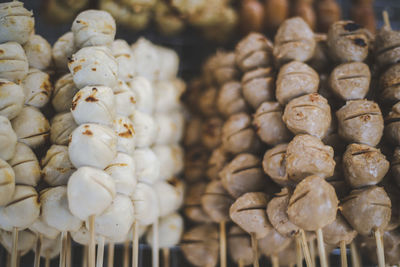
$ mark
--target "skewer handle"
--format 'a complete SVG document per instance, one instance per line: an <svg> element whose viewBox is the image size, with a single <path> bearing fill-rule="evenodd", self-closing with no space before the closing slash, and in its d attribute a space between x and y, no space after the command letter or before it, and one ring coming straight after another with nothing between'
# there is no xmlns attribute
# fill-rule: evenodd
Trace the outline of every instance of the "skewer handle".
<svg viewBox="0 0 400 267"><path fill-rule="evenodd" d="M71 235L68 231L67 233L66 246L66 267L71 267L72 256L71 247Z"/></svg>
<svg viewBox="0 0 400 267"><path fill-rule="evenodd" d="M11 267L17 267L17 263L18 245L18 231L16 227L14 227L12 231L12 238L13 242L12 245L11 262Z"/></svg>
<svg viewBox="0 0 400 267"><path fill-rule="evenodd" d="M251 233L251 240L253 255L253 266L255 267L259 267L258 252L258 243L256 238L255 233Z"/></svg>
<svg viewBox="0 0 400 267"><path fill-rule="evenodd" d="M66 265L66 255L67 237L67 232L62 232L61 235L61 244L59 260L59 267L65 267Z"/></svg>
<svg viewBox="0 0 400 267"><path fill-rule="evenodd" d="M108 248L108 260L107 267L113 267L114 263L114 243L109 243Z"/></svg>
<svg viewBox="0 0 400 267"><path fill-rule="evenodd" d="M341 265L342 267L346 267L348 266L347 259L346 245L345 241L342 240L340 243L341 259Z"/></svg>
<svg viewBox="0 0 400 267"><path fill-rule="evenodd" d="M164 265L162 266L166 267L170 267L170 252L169 248L164 248L162 249L163 255L163 261Z"/></svg>
<svg viewBox="0 0 400 267"><path fill-rule="evenodd" d="M48 257L46 257L45 262L45 267L50 267L50 262L51 264L50 259L49 257Z"/></svg>
<svg viewBox="0 0 400 267"><path fill-rule="evenodd" d="M279 259L277 255L275 254L271 256L272 266L275 267L279 267Z"/></svg>
<svg viewBox="0 0 400 267"><path fill-rule="evenodd" d="M136 220L133 225L133 232L132 251L132 267L138 267L138 263L139 257L138 258L139 252L139 224Z"/></svg>
<svg viewBox="0 0 400 267"><path fill-rule="evenodd" d="M238 266L239 267L244 267L245 266L244 263L243 259L239 259Z"/></svg>
<svg viewBox="0 0 400 267"><path fill-rule="evenodd" d="M384 246L382 236L380 230L376 230L375 233L376 244L376 248L378 260L378 266L381 267L385 267L385 261L384 250Z"/></svg>
<svg viewBox="0 0 400 267"><path fill-rule="evenodd" d="M158 218L153 224L152 231L153 229L153 237L152 256L152 266L155 267L159 267L159 237L158 222Z"/></svg>
<svg viewBox="0 0 400 267"><path fill-rule="evenodd" d="M310 253L313 266L315 266L316 262L316 257L315 244L315 240L313 239L308 242L309 244Z"/></svg>
<svg viewBox="0 0 400 267"><path fill-rule="evenodd" d="M125 241L123 249L123 267L129 267L129 241Z"/></svg>
<svg viewBox="0 0 400 267"><path fill-rule="evenodd" d="M87 267L88 265L88 246L84 245L86 246L83 246L82 259L82 267Z"/></svg>
<svg viewBox="0 0 400 267"><path fill-rule="evenodd" d="M38 234L37 237L35 250L34 267L40 267L41 248L42 246L42 235L40 234Z"/></svg>
<svg viewBox="0 0 400 267"><path fill-rule="evenodd" d="M321 267L328 267L328 264L326 255L326 251L324 245L323 234L321 229L318 229L316 232L317 235L318 249L320 260Z"/></svg>
<svg viewBox="0 0 400 267"><path fill-rule="evenodd" d="M95 267L95 256L96 252L95 241L95 228L94 230L95 224L95 216L93 215L92 214L89 218L89 229L90 235L89 250L88 263L89 267Z"/></svg>
<svg viewBox="0 0 400 267"><path fill-rule="evenodd" d="M227 267L227 256L226 237L226 223L227 222L223 221L221 222L220 223L220 266L223 267Z"/></svg>
<svg viewBox="0 0 400 267"><path fill-rule="evenodd" d="M298 267L302 267L303 265L303 258L301 246L301 239L299 235L297 235L295 236L296 246L296 266Z"/></svg>
<svg viewBox="0 0 400 267"><path fill-rule="evenodd" d="M302 229L300 229L301 240L301 244L304 256L305 256L305 258L307 266L312 267L313 267L313 263L311 257L307 242L306 237L305 231Z"/></svg>
<svg viewBox="0 0 400 267"><path fill-rule="evenodd" d="M98 247L97 252L96 267L103 267L104 253L105 238L102 235L99 239Z"/></svg>
<svg viewBox="0 0 400 267"><path fill-rule="evenodd" d="M352 266L355 267L361 267L359 259L359 257L356 245L354 241L350 244L351 258L352 262Z"/></svg>

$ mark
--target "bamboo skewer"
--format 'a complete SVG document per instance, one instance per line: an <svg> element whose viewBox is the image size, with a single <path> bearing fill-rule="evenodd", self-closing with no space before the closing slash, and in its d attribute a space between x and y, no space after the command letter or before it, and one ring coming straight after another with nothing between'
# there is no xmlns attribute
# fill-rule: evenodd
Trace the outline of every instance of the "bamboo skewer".
<svg viewBox="0 0 400 267"><path fill-rule="evenodd" d="M88 246L84 245L86 246L83 246L82 261L82 267L87 267L88 263Z"/></svg>
<svg viewBox="0 0 400 267"><path fill-rule="evenodd" d="M346 245L345 241L342 240L340 243L341 259L341 265L342 267L346 267L348 266L347 259Z"/></svg>
<svg viewBox="0 0 400 267"><path fill-rule="evenodd" d="M359 262L359 257L356 245L355 246L354 240L350 245L351 256L352 264L353 267L361 267L360 260Z"/></svg>
<svg viewBox="0 0 400 267"><path fill-rule="evenodd" d="M375 234L376 244L376 248L378 260L378 266L381 267L385 267L385 263L384 248L383 239L380 230L376 230L374 234Z"/></svg>
<svg viewBox="0 0 400 267"><path fill-rule="evenodd" d="M50 267L50 264L51 262L49 257L46 257L45 262L45 267Z"/></svg>
<svg viewBox="0 0 400 267"><path fill-rule="evenodd" d="M133 225L133 232L132 251L132 267L138 267L138 263L139 257L138 258L139 248L139 225L137 221L135 221Z"/></svg>
<svg viewBox="0 0 400 267"><path fill-rule="evenodd" d="M109 243L108 248L108 260L107 267L113 267L114 263L114 243Z"/></svg>
<svg viewBox="0 0 400 267"><path fill-rule="evenodd" d="M88 263L89 267L95 267L95 257L96 251L95 244L95 231L94 227L95 216L93 215L92 214L89 218L89 226L90 238L88 256Z"/></svg>
<svg viewBox="0 0 400 267"><path fill-rule="evenodd" d="M238 266L239 267L244 267L245 266L243 260L244 259L239 259Z"/></svg>
<svg viewBox="0 0 400 267"><path fill-rule="evenodd" d="M123 249L123 267L129 267L129 241L125 241Z"/></svg>
<svg viewBox="0 0 400 267"><path fill-rule="evenodd" d="M17 267L17 263L18 241L18 229L15 227L14 226L12 233L12 241L13 239L12 245L11 262L11 267Z"/></svg>
<svg viewBox="0 0 400 267"><path fill-rule="evenodd" d="M305 232L303 229L300 229L301 240L301 244L304 256L305 256L306 263L308 267L313 267L313 264L310 253L307 243Z"/></svg>
<svg viewBox="0 0 400 267"><path fill-rule="evenodd" d="M226 223L227 222L224 221L220 222L220 263L221 267L226 267L227 265L227 256L226 237Z"/></svg>
<svg viewBox="0 0 400 267"><path fill-rule="evenodd" d="M272 266L275 267L279 267L279 259L277 255L275 254L271 256Z"/></svg>
<svg viewBox="0 0 400 267"><path fill-rule="evenodd" d="M316 257L315 244L314 240L310 240L309 242L309 246L311 258L311 260L314 267L316 264Z"/></svg>
<svg viewBox="0 0 400 267"><path fill-rule="evenodd" d="M170 250L168 248L164 248L162 249L163 255L163 261L164 265L162 266L166 267L170 267Z"/></svg>
<svg viewBox="0 0 400 267"><path fill-rule="evenodd" d="M59 267L65 267L66 265L66 255L67 237L67 232L62 232L61 235L61 244L59 260Z"/></svg>
<svg viewBox="0 0 400 267"><path fill-rule="evenodd" d="M255 267L259 267L258 254L258 243L256 237L254 233L252 233L251 236L251 241L253 253L253 266Z"/></svg>
<svg viewBox="0 0 400 267"><path fill-rule="evenodd" d="M67 248L66 251L66 267L71 267L72 256L71 249L71 234L69 233L67 233L66 248Z"/></svg>
<svg viewBox="0 0 400 267"><path fill-rule="evenodd" d="M159 237L158 222L158 218L154 223L152 228L153 232L153 237L152 256L152 266L155 267L159 267Z"/></svg>
<svg viewBox="0 0 400 267"><path fill-rule="evenodd" d="M296 266L298 267L302 267L303 265L302 251L301 246L301 241L299 236L297 234L295 238L296 244Z"/></svg>
<svg viewBox="0 0 400 267"><path fill-rule="evenodd" d="M104 253L105 238L102 235L99 239L97 252L96 267L103 267Z"/></svg>
<svg viewBox="0 0 400 267"><path fill-rule="evenodd" d="M320 260L321 267L328 267L328 265L326 253L324 245L323 236L322 230L320 229L319 228L316 232L317 235L318 249Z"/></svg>
<svg viewBox="0 0 400 267"><path fill-rule="evenodd" d="M42 235L40 234L38 234L37 237L35 249L35 250L34 267L40 267L41 248L42 246Z"/></svg>

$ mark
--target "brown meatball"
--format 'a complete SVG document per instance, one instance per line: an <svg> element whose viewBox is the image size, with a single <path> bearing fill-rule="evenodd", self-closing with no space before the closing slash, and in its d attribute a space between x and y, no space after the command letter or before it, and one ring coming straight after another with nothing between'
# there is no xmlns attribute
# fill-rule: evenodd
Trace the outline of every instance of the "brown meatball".
<svg viewBox="0 0 400 267"><path fill-rule="evenodd" d="M357 232L351 228L351 227L343 217L340 213L337 213L337 216L335 220L331 223L325 226L322 230L324 238L324 242L328 244L333 245L339 246L339 242L343 241L347 244L350 244L356 236Z"/></svg>
<svg viewBox="0 0 400 267"><path fill-rule="evenodd" d="M338 206L338 200L334 189L330 184L320 177L315 175L306 178L298 184L289 201L288 212L289 219L296 225L305 230L310 231L316 231L331 223L335 220Z"/></svg>
<svg viewBox="0 0 400 267"><path fill-rule="evenodd" d="M281 105L286 105L291 99L307 94L316 93L318 90L319 82L319 78L318 73L306 64L301 62L293 61L281 67L281 68L278 74L276 84L276 97L278 101Z"/></svg>
<svg viewBox="0 0 400 267"><path fill-rule="evenodd" d="M184 174L184 180L190 183L196 182L204 178L208 160L209 154L209 153L204 147L200 146L194 146L187 150L185 155Z"/></svg>
<svg viewBox="0 0 400 267"><path fill-rule="evenodd" d="M330 49L331 54L335 60L342 62L347 62L356 61L360 62L365 60L368 54L369 46L370 41L366 30L359 25L351 21L339 21L332 24L328 32L328 45Z"/></svg>
<svg viewBox="0 0 400 267"><path fill-rule="evenodd" d="M325 136L331 124L331 110L327 100L323 97L316 93L312 93L314 94L305 95L294 99L289 102L285 108L284 113L282 118L289 130L290 130L295 134L301 134L303 133L312 135L321 138Z"/></svg>
<svg viewBox="0 0 400 267"><path fill-rule="evenodd" d="M396 64L396 63L400 62L400 32L391 29L388 25L384 25L378 32L376 35L374 48L376 48L375 55L376 61L380 67L384 67L390 65Z"/></svg>
<svg viewBox="0 0 400 267"><path fill-rule="evenodd" d="M366 100L356 100L352 101L349 101L341 108L336 112L339 127L338 131L341 137L348 142L360 143L372 146L376 146L380 141L383 133L384 125L382 114L378 104L372 101Z"/></svg>
<svg viewBox="0 0 400 267"><path fill-rule="evenodd" d="M380 182L389 170L389 163L379 149L362 144L350 144L347 149L343 156L343 163L344 175L348 183L351 187L356 188L370 185L374 185Z"/></svg>
<svg viewBox="0 0 400 267"><path fill-rule="evenodd" d="M316 137L309 135L297 135L289 144L287 148L285 160L286 160L286 170L288 177L288 179L296 183L311 175L318 175L323 178L332 176L334 172L335 162L333 158L334 154L332 147L326 146Z"/></svg>
<svg viewBox="0 0 400 267"><path fill-rule="evenodd" d="M337 0L319 0L316 4L316 12L318 20L318 29L322 32L327 32L332 24L340 19L341 15L341 9L339 5L336 1Z"/></svg>
<svg viewBox="0 0 400 267"><path fill-rule="evenodd" d="M262 103L266 101L270 101L274 98L275 80L272 68L258 68L251 71L246 72L243 76L242 81L242 94L245 99L253 109L257 109Z"/></svg>
<svg viewBox="0 0 400 267"><path fill-rule="evenodd" d="M349 63L344 63L336 67L332 72L329 79L329 85L332 89L336 96L346 101L349 100L359 99L363 99L366 95L369 89L371 78L371 74L369 68L365 63L359 62L351 62Z"/></svg>
<svg viewBox="0 0 400 267"><path fill-rule="evenodd" d="M279 65L293 60L298 61L305 62L312 58L316 45L316 43L313 32L309 25L300 17L294 17L284 21L280 26L275 36L273 53L275 58Z"/></svg>
<svg viewBox="0 0 400 267"><path fill-rule="evenodd" d="M299 228L290 221L287 213L287 209L289 204L289 200L291 195L288 188L283 188L281 192L275 195L269 202L267 208L267 214L270 222L273 226L281 235L289 237L294 235L298 233Z"/></svg>
<svg viewBox="0 0 400 267"><path fill-rule="evenodd" d="M228 117L233 114L243 112L247 112L248 110L247 104L243 96L242 97L242 92L241 83L236 81L232 81L224 84L221 88L218 93L217 100L217 106L219 111L223 116Z"/></svg>
<svg viewBox="0 0 400 267"><path fill-rule="evenodd" d="M396 145L400 145L400 102L397 102L392 108L392 109L386 117L385 120L385 126L384 133L386 138L391 142Z"/></svg>
<svg viewBox="0 0 400 267"><path fill-rule="evenodd" d="M189 185L186 190L183 209L185 215L191 220L195 222L212 222L211 218L206 214L202 207L201 202L201 198L206 188L207 183L202 181Z"/></svg>
<svg viewBox="0 0 400 267"><path fill-rule="evenodd" d="M381 99L386 103L393 104L399 101L400 101L400 75L399 77L400 69L400 63L399 63L390 67L381 75L380 80L380 89L382 93L381 95Z"/></svg>
<svg viewBox="0 0 400 267"><path fill-rule="evenodd" d="M251 265L253 262L253 251L251 245L251 240L249 235L238 226L234 225L229 230L228 236L227 238L229 255L236 264L240 261L243 261L244 265Z"/></svg>
<svg viewBox="0 0 400 267"><path fill-rule="evenodd" d="M208 266L212 267L217 265L218 261L219 242L218 231L217 227L213 224L201 224L203 225L196 226L192 228L183 234L181 244L180 246L185 257L189 262L195 266Z"/></svg>
<svg viewBox="0 0 400 267"><path fill-rule="evenodd" d="M391 173L398 186L400 186L400 147L397 147L394 152L393 155L391 162Z"/></svg>
<svg viewBox="0 0 400 267"><path fill-rule="evenodd" d="M264 12L263 5L257 0L243 0L245 1L241 1L240 12L240 27L242 32L246 34L250 32L261 32L263 28L264 16Z"/></svg>
<svg viewBox="0 0 400 267"><path fill-rule="evenodd" d="M267 67L272 65L272 42L263 35L259 33L250 33L237 44L235 50L236 58L235 58L237 66L242 72L246 72L253 69L263 67Z"/></svg>
<svg viewBox="0 0 400 267"><path fill-rule="evenodd" d="M277 184L283 186L287 186L293 183L289 180L286 171L286 152L288 144L280 144L271 149L267 150L264 156L262 164L264 172Z"/></svg>
<svg viewBox="0 0 400 267"><path fill-rule="evenodd" d="M234 200L224 188L221 181L216 180L210 182L207 186L205 190L201 199L202 206L204 211L209 215L211 219L215 222L230 221L229 213L229 209L232 204Z"/></svg>
<svg viewBox="0 0 400 267"><path fill-rule="evenodd" d="M230 209L230 216L233 222L234 222L249 234L255 234L256 238L259 239L265 237L272 228L268 220L266 212L266 208L268 203L268 197L266 194L259 192L250 192L252 193L247 193L238 198L233 204Z"/></svg>
<svg viewBox="0 0 400 267"><path fill-rule="evenodd" d="M383 188L375 186L353 190L347 198L343 199L341 206L343 215L353 228L361 235L370 235L373 231L385 229L390 221L391 213L391 203L390 199Z"/></svg>
<svg viewBox="0 0 400 267"><path fill-rule="evenodd" d="M215 87L210 87L201 92L199 96L198 103L199 109L202 114L206 116L213 116L218 115L217 103L217 99L218 91Z"/></svg>
<svg viewBox="0 0 400 267"><path fill-rule="evenodd" d="M229 163L222 170L219 175L221 179L223 185L226 190L235 198L237 198L244 194L248 192L263 191L267 184L267 178L264 173L262 169L261 162L259 158L251 154L244 153L238 155Z"/></svg>
<svg viewBox="0 0 400 267"><path fill-rule="evenodd" d="M289 141L292 137L292 135L286 126L282 119L282 109L281 105L277 102L263 102L254 115L253 124L256 130L258 135L263 142L269 145L274 145L285 142Z"/></svg>
<svg viewBox="0 0 400 267"><path fill-rule="evenodd" d="M228 119L224 124L222 130L222 146L225 151L235 154L243 153L247 152L252 153L257 152L261 147L261 142L256 134L254 130L251 126L251 118L248 114L244 113L239 113L231 116Z"/></svg>
<svg viewBox="0 0 400 267"><path fill-rule="evenodd" d="M265 3L264 7L265 15L264 14L265 20L265 27L270 31L271 31L275 32L276 30L287 17L288 17L289 13L289 1L287 0L266 0Z"/></svg>
<svg viewBox="0 0 400 267"><path fill-rule="evenodd" d="M221 118L217 117L209 117L211 118L205 120L202 125L201 130L201 137L202 143L207 149L211 150L217 147L221 144L222 140L221 138L222 134L222 131L223 121Z"/></svg>
<svg viewBox="0 0 400 267"><path fill-rule="evenodd" d="M304 19L304 20L310 27L310 28L314 30L316 25L316 15L313 6L313 0L296 0L298 1L294 1L294 5L292 10L293 16L298 16Z"/></svg>
<svg viewBox="0 0 400 267"><path fill-rule="evenodd" d="M230 159L228 154L221 148L223 147L219 147L215 149L214 149L209 159L208 163L207 172L206 171L207 177L211 180L216 180L220 179L219 173L229 161Z"/></svg>
<svg viewBox="0 0 400 267"><path fill-rule="evenodd" d="M217 52L215 58L216 56L215 63L215 68L213 73L215 82L217 83L217 85L221 86L227 82L235 80L239 77L239 71L236 67L235 58L235 53L233 52Z"/></svg>
<svg viewBox="0 0 400 267"><path fill-rule="evenodd" d="M258 244L260 252L267 257L268 257L272 255L280 253L280 252L285 250L293 241L292 239L281 235L274 229L273 229L263 238L258 240Z"/></svg>
<svg viewBox="0 0 400 267"><path fill-rule="evenodd" d="M202 119L198 117L193 117L186 121L185 132L183 140L184 145L187 147L199 144L201 140Z"/></svg>
<svg viewBox="0 0 400 267"><path fill-rule="evenodd" d="M374 9L373 5L373 1L369 0L365 1L366 0L361 0L363 1L360 1L350 9L350 15L353 20L357 23L358 23L367 29L372 33L375 33L376 29L376 22Z"/></svg>

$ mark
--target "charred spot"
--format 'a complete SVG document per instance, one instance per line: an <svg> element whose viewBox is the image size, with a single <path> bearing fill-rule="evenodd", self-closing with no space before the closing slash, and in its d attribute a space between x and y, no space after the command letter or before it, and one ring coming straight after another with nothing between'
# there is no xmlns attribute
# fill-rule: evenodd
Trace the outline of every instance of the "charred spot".
<svg viewBox="0 0 400 267"><path fill-rule="evenodd" d="M319 99L319 95L317 94L312 94L309 96L309 100L313 102L316 101L320 100Z"/></svg>
<svg viewBox="0 0 400 267"><path fill-rule="evenodd" d="M81 23L81 21L79 20L77 20L76 23Z"/></svg>
<svg viewBox="0 0 400 267"><path fill-rule="evenodd" d="M87 102L96 102L99 100L93 96L89 96L84 100Z"/></svg>
<svg viewBox="0 0 400 267"><path fill-rule="evenodd" d="M83 66L79 65L73 68L73 72L75 73L82 69L82 67Z"/></svg>
<svg viewBox="0 0 400 267"><path fill-rule="evenodd" d="M366 122L370 120L371 118L372 117L368 114L364 114L366 115L363 115L359 118L363 121Z"/></svg>
<svg viewBox="0 0 400 267"><path fill-rule="evenodd" d="M95 68L90 69L93 71L94 71L98 70Z"/></svg>
<svg viewBox="0 0 400 267"><path fill-rule="evenodd" d="M135 99L133 98L135 97L130 97L130 102L134 104L136 103Z"/></svg>
<svg viewBox="0 0 400 267"><path fill-rule="evenodd" d="M93 92L97 92L99 90L95 87L93 87L92 90Z"/></svg>
<svg viewBox="0 0 400 267"><path fill-rule="evenodd" d="M128 129L127 131L119 133L118 135L121 137L127 138L132 137L132 133L131 130Z"/></svg>
<svg viewBox="0 0 400 267"><path fill-rule="evenodd" d="M348 23L342 27L347 31L355 31L361 28L361 26L360 25L353 22L349 22L351 23Z"/></svg>
<svg viewBox="0 0 400 267"><path fill-rule="evenodd" d="M93 132L89 130L86 130L81 134L91 136L93 135Z"/></svg>
<svg viewBox="0 0 400 267"><path fill-rule="evenodd" d="M180 181L176 178L174 177L172 178L168 180L167 179L167 183L168 183L173 186L176 187L179 182Z"/></svg>
<svg viewBox="0 0 400 267"><path fill-rule="evenodd" d="M362 39L361 38L358 38L354 39L354 44L359 46L361 47L365 47L367 46L366 42Z"/></svg>
<svg viewBox="0 0 400 267"><path fill-rule="evenodd" d="M45 83L42 83L41 87L45 92L42 93L46 93L47 96L51 90L51 86L48 82L44 82Z"/></svg>
<svg viewBox="0 0 400 267"><path fill-rule="evenodd" d="M0 54L4 54L4 50L0 49Z"/></svg>
<svg viewBox="0 0 400 267"><path fill-rule="evenodd" d="M6 85L7 83L8 82L4 82L0 81L0 86Z"/></svg>
<svg viewBox="0 0 400 267"><path fill-rule="evenodd" d="M86 129L89 128L89 125L84 125L85 130Z"/></svg>
<svg viewBox="0 0 400 267"><path fill-rule="evenodd" d="M72 63L74 60L73 61L72 57L68 57L67 60L68 58L68 63Z"/></svg>

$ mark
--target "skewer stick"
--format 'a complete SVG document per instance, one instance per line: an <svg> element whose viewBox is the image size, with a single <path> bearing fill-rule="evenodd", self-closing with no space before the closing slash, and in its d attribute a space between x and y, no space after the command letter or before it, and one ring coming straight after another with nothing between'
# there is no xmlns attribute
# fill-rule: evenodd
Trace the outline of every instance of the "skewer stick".
<svg viewBox="0 0 400 267"><path fill-rule="evenodd" d="M323 234L321 229L318 229L316 232L317 235L318 249L320 260L321 267L328 267L327 259L326 255L325 246L324 248Z"/></svg>
<svg viewBox="0 0 400 267"><path fill-rule="evenodd" d="M138 267L138 262L139 256L138 258L139 250L139 224L136 220L133 225L133 232L132 251L132 267Z"/></svg>
<svg viewBox="0 0 400 267"><path fill-rule="evenodd" d="M258 243L256 238L255 233L251 233L251 242L253 253L253 267L259 267L258 254Z"/></svg>
<svg viewBox="0 0 400 267"><path fill-rule="evenodd" d="M346 244L344 240L340 241L341 260L341 265L342 267L346 267L348 266L347 259Z"/></svg>
<svg viewBox="0 0 400 267"><path fill-rule="evenodd" d="M316 263L316 257L315 244L314 239L313 239L309 241L309 245L311 260L314 267Z"/></svg>
<svg viewBox="0 0 400 267"><path fill-rule="evenodd" d="M386 25L390 30L391 28L391 27L388 13L386 10L382 12L382 14L385 27Z"/></svg>
<svg viewBox="0 0 400 267"><path fill-rule="evenodd" d="M279 267L279 259L277 255L275 254L274 253L271 257L272 265L274 267Z"/></svg>
<svg viewBox="0 0 400 267"><path fill-rule="evenodd" d="M107 267L113 267L114 261L114 243L109 243L108 248L108 260Z"/></svg>
<svg viewBox="0 0 400 267"><path fill-rule="evenodd" d="M67 236L67 232L62 232L61 235L61 244L59 260L59 267L65 267L66 265L66 252L67 240L66 242Z"/></svg>
<svg viewBox="0 0 400 267"><path fill-rule="evenodd" d="M71 249L71 235L68 231L67 233L66 246L66 267L71 267L71 259L72 261L71 256L72 258Z"/></svg>
<svg viewBox="0 0 400 267"><path fill-rule="evenodd" d="M97 252L96 267L103 267L104 251L105 239L102 235L100 238L99 236L99 240Z"/></svg>
<svg viewBox="0 0 400 267"><path fill-rule="evenodd" d="M88 263L88 246L84 245L86 246L83 246L82 261L82 267L87 267Z"/></svg>
<svg viewBox="0 0 400 267"><path fill-rule="evenodd" d="M129 267L129 241L125 241L124 243L123 252L123 267Z"/></svg>
<svg viewBox="0 0 400 267"><path fill-rule="evenodd" d="M220 224L220 266L222 267L226 267L227 265L227 256L226 237L226 223L225 221L221 221Z"/></svg>
<svg viewBox="0 0 400 267"><path fill-rule="evenodd" d="M166 267L170 267L170 252L169 248L164 248L162 249L163 255L163 259L164 265L162 266Z"/></svg>
<svg viewBox="0 0 400 267"><path fill-rule="evenodd" d="M12 235L13 241L12 245L11 262L11 267L17 267L17 263L18 245L18 231L16 227L14 227L12 231Z"/></svg>
<svg viewBox="0 0 400 267"><path fill-rule="evenodd" d="M306 263L308 267L313 267L313 263L311 257L307 242L306 237L305 231L302 229L300 229L301 240L301 244L304 256L305 256Z"/></svg>
<svg viewBox="0 0 400 267"><path fill-rule="evenodd" d="M239 259L238 263L238 267L244 267L245 266L244 263L243 259Z"/></svg>
<svg viewBox="0 0 400 267"><path fill-rule="evenodd" d="M362 266L360 264L357 248L355 242L353 241L350 245L351 256L352 264L353 267L358 267Z"/></svg>
<svg viewBox="0 0 400 267"><path fill-rule="evenodd" d="M295 236L296 244L296 266L298 267L302 267L303 265L303 260L301 246L301 241L299 235L297 235Z"/></svg>
<svg viewBox="0 0 400 267"><path fill-rule="evenodd" d="M95 267L95 256L96 252L95 241L95 216L93 215L92 214L89 218L89 228L90 236L88 256L88 266L91 267Z"/></svg>
<svg viewBox="0 0 400 267"><path fill-rule="evenodd" d="M381 267L385 267L384 247L382 236L380 230L376 230L375 233L376 244L376 248L378 260L378 266Z"/></svg>
<svg viewBox="0 0 400 267"><path fill-rule="evenodd" d="M37 237L35 250L34 267L40 267L41 248L42 246L42 234L38 234Z"/></svg>
<svg viewBox="0 0 400 267"><path fill-rule="evenodd" d="M155 222L154 221L152 229L153 231L153 238L152 255L152 266L155 267L159 267L159 238L158 221L158 217Z"/></svg>
<svg viewBox="0 0 400 267"><path fill-rule="evenodd" d="M50 259L51 258L47 257L45 259L45 267L50 267Z"/></svg>

